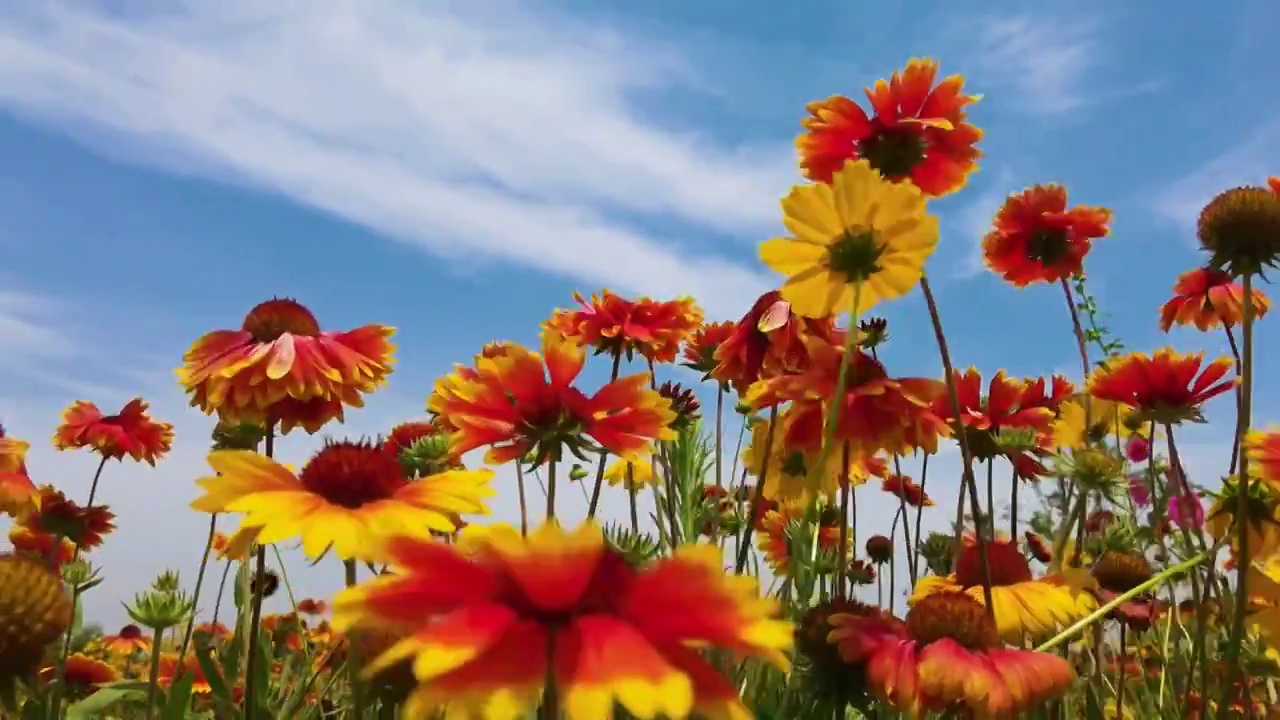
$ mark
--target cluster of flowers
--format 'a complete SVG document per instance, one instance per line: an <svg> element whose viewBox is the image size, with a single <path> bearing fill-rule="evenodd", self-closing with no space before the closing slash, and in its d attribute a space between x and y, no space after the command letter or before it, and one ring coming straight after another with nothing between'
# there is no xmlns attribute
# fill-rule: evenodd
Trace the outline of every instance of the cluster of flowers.
<svg viewBox="0 0 1280 720"><path fill-rule="evenodd" d="M170 449L173 427L153 420L140 399L108 417L85 401L68 408L53 440L59 449L88 448L102 458L86 505L32 481L24 461L27 443L0 435L0 509L14 518L11 554L0 556L0 691L24 679L27 697L55 707L123 679L146 681L145 708L209 709L220 717L265 707L285 717L304 705L364 713L400 706L407 717L514 718L540 707L543 717L598 720L620 706L636 718L749 718L771 682L784 689L784 717L829 717L849 705L879 703L915 717L933 711L1006 718L1067 698L1079 674L1120 673L1110 712L1124 717L1130 659L1129 638L1165 619L1164 652L1170 652L1169 622L1196 629L1182 683L1191 711L1210 706L1208 629L1219 621L1211 603L1233 608L1221 707L1249 709L1262 692L1235 667L1242 654L1280 646L1280 432L1249 429L1253 325L1270 307L1252 281L1280 256L1280 186L1227 190L1204 209L1198 231L1210 261L1179 278L1159 322L1243 334L1238 356L1213 360L1169 350L1126 354L1106 337L1084 288L1084 262L1094 241L1109 234L1110 210L1069 204L1065 187L1043 184L1009 196L982 245L987 267L1015 288L1057 284L1066 296L1081 362L1083 387L1060 376L1019 378L953 367L925 266L940 240L930 201L962 189L980 154L960 76L939 79L936 61L916 60L866 91L870 112L846 96L812 103L797 144L805 177L781 202L786 236L762 243L760 259L786 278L735 322L707 322L693 300L629 299L606 291L554 312L543 326L540 350L495 342L437 381L425 405L430 418L393 427L380 441L329 441L296 472L273 459L276 441L297 428L315 434L386 383L394 362L393 329L378 324L334 333L294 300L274 299L251 309L238 330L214 331L195 341L177 374L193 405L218 420L196 510L210 515L209 543L191 596L167 573L127 607L136 624L69 653L75 605L98 578L85 558L113 528L113 514L95 499L99 476L109 459L155 462ZM1175 429L1202 418L1203 403L1234 391L1239 417L1237 457L1207 512L1176 454ZM944 366L941 379L894 376L881 358L888 323L865 314L920 287ZM288 615L262 616L262 601L280 582L266 567L266 549L293 540L316 563L331 553L345 564L348 587L330 603L302 599ZM963 475L954 535L920 536L928 457L953 440L961 450ZM195 610L211 555L237 565L235 628L197 622ZM494 470L467 468L463 456L482 448L486 466L514 465L521 526L468 524L464 517L488 515ZM874 480L898 505L890 536L872 536L858 558L854 490ZM854 600L855 586L877 582L879 565L896 564L899 525L912 592L899 618L890 577L889 607ZM714 449L701 445L701 404L693 389L656 379L657 368L679 362L701 373L716 397ZM750 433L738 486L722 472L722 414L731 393ZM556 521L557 480L570 458L597 464L594 476L575 463L567 475L588 497L588 520L572 530ZM631 530L601 529L595 520L605 482L627 490ZM1009 533L997 533L991 467L1009 464ZM545 473L545 522L530 529L524 478ZM579 383L589 350L612 363L608 382L591 392ZM763 596L747 565L755 546L784 589ZM642 489L654 493L658 542L646 544L636 503ZM1042 507L1020 525L1018 492L1024 483L1037 489ZM1214 557L1228 545L1238 574L1234 596ZM1156 596L1189 576L1194 597L1175 605ZM1106 651L1100 628L1106 618L1120 623L1119 654ZM240 520L230 537L215 532L225 515ZM987 464L985 513L975 468ZM795 664L803 690L779 680ZM918 483L902 465L923 456ZM1152 507L1148 524L1135 519L1139 506ZM1167 461L1153 446L1163 436Z"/></svg>

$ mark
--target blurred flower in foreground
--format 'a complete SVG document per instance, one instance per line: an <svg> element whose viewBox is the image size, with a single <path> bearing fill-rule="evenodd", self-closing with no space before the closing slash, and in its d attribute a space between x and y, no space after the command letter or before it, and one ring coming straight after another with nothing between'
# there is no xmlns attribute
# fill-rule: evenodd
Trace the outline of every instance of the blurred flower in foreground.
<svg viewBox="0 0 1280 720"><path fill-rule="evenodd" d="M630 567L622 556L608 548L598 527L588 524L568 533L551 523L524 538L507 526L467 529L456 546L405 538L388 541L384 558L396 571L340 593L334 601L334 628L340 631L382 630L400 633L401 640L371 662L370 675L411 658L419 686L406 703L405 714L415 717L446 702L463 717L522 717L538 700L550 671L567 720L596 720L609 715L615 701L637 717L685 718L695 712L711 717L746 717L736 688L691 647L714 647L761 657L786 670L792 624L772 618L778 609L772 601L760 598L756 579L725 574L718 548L706 545L687 546L639 571Z"/></svg>

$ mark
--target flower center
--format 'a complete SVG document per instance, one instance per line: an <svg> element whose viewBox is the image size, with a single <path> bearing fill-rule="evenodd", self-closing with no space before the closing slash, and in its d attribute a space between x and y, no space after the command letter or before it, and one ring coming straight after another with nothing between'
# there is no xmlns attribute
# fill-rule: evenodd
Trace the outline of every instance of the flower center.
<svg viewBox="0 0 1280 720"><path fill-rule="evenodd" d="M919 133L908 130L885 128L858 143L858 154L866 159L871 166L887 178L894 179L908 176L917 164L926 157L926 144L923 137Z"/></svg>
<svg viewBox="0 0 1280 720"><path fill-rule="evenodd" d="M1145 558L1140 555L1107 550L1097 561L1091 573L1101 588L1117 593L1123 593L1133 589L1150 579L1153 573L1151 566Z"/></svg>
<svg viewBox="0 0 1280 720"><path fill-rule="evenodd" d="M321 332L318 322L312 313L303 305L292 299L275 298L255 306L243 320L242 329L252 335L255 341L262 343L272 342L285 334L317 337Z"/></svg>
<svg viewBox="0 0 1280 720"><path fill-rule="evenodd" d="M1027 242L1027 254L1028 258L1042 265L1053 265L1065 256L1069 246L1067 231L1060 228L1046 228L1042 227L1033 232Z"/></svg>
<svg viewBox="0 0 1280 720"><path fill-rule="evenodd" d="M129 624L122 628L119 634L119 638L130 640L142 638L142 631L137 625Z"/></svg>
<svg viewBox="0 0 1280 720"><path fill-rule="evenodd" d="M980 650L996 646L998 642L997 630L986 609L981 603L962 593L939 593L926 596L918 601L907 614L906 623L909 634L918 642L925 645L944 639L950 639L971 650Z"/></svg>
<svg viewBox="0 0 1280 720"><path fill-rule="evenodd" d="M398 460L371 443L340 442L328 444L304 466L298 479L306 489L332 504L351 509L359 508L371 502L388 498L404 485Z"/></svg>
<svg viewBox="0 0 1280 720"><path fill-rule="evenodd" d="M828 248L827 266L832 272L844 275L851 282L864 281L880 270L877 261L884 251L883 247L876 243L874 233L868 230L859 230L848 228L840 237L834 240Z"/></svg>
<svg viewBox="0 0 1280 720"><path fill-rule="evenodd" d="M989 569L992 586L1008 586L1032 580L1032 573L1025 557L1012 542L989 540L986 544L987 565ZM956 563L955 572L957 582L964 587L975 587L983 584L983 565L977 544L967 542Z"/></svg>
<svg viewBox="0 0 1280 720"><path fill-rule="evenodd" d="M792 451L785 459L782 465L782 471L784 475L795 477L803 477L807 475L807 470L803 453L800 451Z"/></svg>

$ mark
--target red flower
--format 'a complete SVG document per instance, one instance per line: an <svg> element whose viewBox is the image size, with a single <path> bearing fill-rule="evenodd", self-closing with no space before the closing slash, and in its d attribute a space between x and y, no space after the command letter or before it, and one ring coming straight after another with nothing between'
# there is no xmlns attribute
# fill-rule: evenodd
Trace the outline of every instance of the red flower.
<svg viewBox="0 0 1280 720"><path fill-rule="evenodd" d="M1179 275L1173 289L1174 296L1162 306L1160 328L1167 333L1173 325L1193 325L1203 332L1221 326L1229 327L1243 323L1244 303L1243 285L1235 282L1228 272L1212 268L1201 268ZM1270 303L1265 294L1255 288L1252 292L1253 314L1254 319L1263 317L1269 311Z"/></svg>
<svg viewBox="0 0 1280 720"><path fill-rule="evenodd" d="M963 76L950 75L935 86L939 63L926 59L911 59L902 73L894 72L889 81L881 80L865 91L875 115L870 117L848 97L833 96L824 101L810 103L806 109L810 116L801 122L806 132L797 139L801 167L809 179L826 183L849 161L864 158L885 177L894 181L909 180L928 196L939 197L962 188L969 174L977 169L976 159L982 154L975 147L983 132L967 122L967 107L979 97L962 95Z"/></svg>
<svg viewBox="0 0 1280 720"><path fill-rule="evenodd" d="M171 448L174 435L172 424L154 422L147 414L148 404L140 398L135 398L125 405L118 414L106 416L92 403L79 400L64 410L61 423L53 437L53 444L60 450L88 447L99 453L103 458L122 460L125 455L152 465Z"/></svg>
<svg viewBox="0 0 1280 720"><path fill-rule="evenodd" d="M882 490L902 499L907 505L914 508L934 506L934 501L909 477L897 474L893 474L883 479Z"/></svg>
<svg viewBox="0 0 1280 720"><path fill-rule="evenodd" d="M277 422L279 432L286 433L299 425L312 434L332 419L343 420L344 406L362 407L362 396L384 384L392 369L394 346L388 341L395 329L381 325L368 325L346 332L323 332L312 312L292 299L274 299L257 305L245 318L241 330L218 330L200 337L184 356L184 365L177 372L181 384L191 396L191 404L230 423L245 423L262 426Z"/></svg>
<svg viewBox="0 0 1280 720"><path fill-rule="evenodd" d="M716 648L763 658L785 669L789 664L782 651L792 645L792 624L772 618L777 605L758 596L755 582L724 573L721 554L714 545L691 545L638 571L607 546L598 528L589 524L571 533L551 523L525 538L506 526L463 536L457 546L403 539L386 544L386 558L398 571L341 593L335 600L333 627L341 632L371 628L396 632L401 639L370 664L373 673L412 658L420 685L405 705L405 715L416 717L445 702L460 715L481 717L485 706L502 696L514 718L534 706L549 677L553 679L565 720L595 720L609 716L616 702L635 715L734 717L746 714L735 687L692 647Z"/></svg>
<svg viewBox="0 0 1280 720"><path fill-rule="evenodd" d="M694 332L685 344L682 355L685 362L681 364L704 374L704 379L710 377L717 364L715 356L720 346L730 339L738 326L732 322L725 322L704 323Z"/></svg>
<svg viewBox="0 0 1280 720"><path fill-rule="evenodd" d="M68 539L83 552L97 548L103 541L103 536L115 529L114 516L105 506L82 507L70 500L60 491L47 485L40 488L39 510L30 515L23 524L34 533L43 533Z"/></svg>
<svg viewBox="0 0 1280 720"><path fill-rule="evenodd" d="M605 290L586 301L578 292L573 295L580 307L576 309L557 309L546 325L574 342L595 348L598 353L630 357L636 352L652 362L674 362L681 344L701 325L703 314L691 298L682 298L672 301L657 301L647 298L631 301Z"/></svg>
<svg viewBox="0 0 1280 720"><path fill-rule="evenodd" d="M1073 671L1066 660L1053 654L999 647L997 631L982 604L962 593L940 593L920 599L907 614L905 627L873 617L847 614L833 615L829 640L839 648L842 658L848 663L864 664L868 684L880 699L912 717L919 717L923 712L957 709L977 717L1011 717L1020 715L1044 701L1063 694L1073 681Z"/></svg>
<svg viewBox="0 0 1280 720"><path fill-rule="evenodd" d="M520 348L503 357L479 359L475 368L461 368L438 381L428 407L457 429L451 437L451 452L456 456L481 446L491 446L485 461L496 464L519 459L534 450L539 462L560 457L562 446L580 454L584 437L589 437L611 453L630 460L642 455L656 440L675 437L669 426L676 419L668 400L649 388L649 374L641 373L613 381L589 397L572 385L586 361L582 348L552 330L543 333L544 356Z"/></svg>
<svg viewBox="0 0 1280 720"><path fill-rule="evenodd" d="M1034 186L1019 194L1011 195L995 216L993 229L983 239L983 253L987 267L1019 289L1038 282L1055 283L1083 271L1083 259L1091 248L1092 240L1108 235L1111 211L1106 208L1083 206L1067 209L1067 188L1055 184Z"/></svg>
<svg viewBox="0 0 1280 720"><path fill-rule="evenodd" d="M15 551L32 556L52 565L60 567L73 559L76 551L76 544L64 537L60 538L52 534L34 529L20 522L10 526L8 537Z"/></svg>
<svg viewBox="0 0 1280 720"><path fill-rule="evenodd" d="M143 633L137 625L131 624L125 626L115 635L103 637L103 645L109 652L129 657L135 653L148 651L151 647L151 641Z"/></svg>
<svg viewBox="0 0 1280 720"><path fill-rule="evenodd" d="M801 371L808 363L809 353L804 338L811 336L833 345L843 343L843 335L837 331L832 320L803 318L792 313L788 302L782 301L779 291L770 291L759 298L748 313L737 323L732 334L720 344L714 355L716 363L711 376L721 382L729 383L740 393L745 392L750 385L760 378Z"/></svg>
<svg viewBox="0 0 1280 720"><path fill-rule="evenodd" d="M1226 357L1216 359L1201 371L1204 354L1179 354L1170 349L1162 349L1150 356L1143 353L1133 353L1110 361L1090 376L1088 390L1093 397L1116 402L1135 409L1144 422L1154 421L1163 424L1199 419L1200 407L1204 402L1233 388L1237 382L1236 378L1223 379L1234 367L1233 361Z"/></svg>

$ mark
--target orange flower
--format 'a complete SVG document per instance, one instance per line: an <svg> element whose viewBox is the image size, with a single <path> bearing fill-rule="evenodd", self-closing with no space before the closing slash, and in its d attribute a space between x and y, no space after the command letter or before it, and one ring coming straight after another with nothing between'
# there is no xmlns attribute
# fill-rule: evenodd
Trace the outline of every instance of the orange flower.
<svg viewBox="0 0 1280 720"><path fill-rule="evenodd" d="M849 161L864 158L891 181L909 180L925 194L936 197L951 193L964 186L968 175L977 169L976 159L982 154L975 147L983 132L967 122L967 107L979 98L962 94L963 76L951 75L935 86L939 63L928 59L911 59L902 73L894 72L889 81L881 80L865 91L875 115L869 118L862 108L845 96L833 96L824 101L810 103L806 109L810 116L801 122L806 132L797 139L801 167L808 178L825 183Z"/></svg>
<svg viewBox="0 0 1280 720"><path fill-rule="evenodd" d="M674 362L681 344L692 335L702 322L703 314L691 298L682 298L672 301L656 301L645 297L632 302L605 289L600 295L593 295L589 303L579 292L573 294L580 307L576 309L557 309L545 325L577 344L593 347L600 353L631 358L635 352L653 362Z"/></svg>
<svg viewBox="0 0 1280 720"><path fill-rule="evenodd" d="M808 364L808 351L802 338L809 336L819 338L830 344L843 344L843 335L837 332L832 319L813 319L800 317L791 312L789 303L782 300L779 291L770 291L759 298L748 313L737 323L731 335L722 341L714 353L716 365L712 371L712 377L721 382L729 383L740 393L745 392L750 385L760 378L799 371Z"/></svg>
<svg viewBox="0 0 1280 720"><path fill-rule="evenodd" d="M151 642L143 633L137 625L131 624L125 626L115 635L104 637L102 641L105 649L109 652L125 656L130 656L138 652L147 652L151 647Z"/></svg>
<svg viewBox="0 0 1280 720"><path fill-rule="evenodd" d="M496 464L519 459L534 450L539 462L560 457L563 445L578 455L587 436L614 455L633 460L644 454L654 441L674 438L669 426L676 418L668 400L649 388L649 374L641 373L613 381L589 397L571 385L583 369L585 351L553 330L543 332L543 355L521 348L511 350L503 357L479 358L475 368L461 368L438 380L428 408L458 430L451 435L451 453L458 455L488 444L487 463Z"/></svg>
<svg viewBox="0 0 1280 720"><path fill-rule="evenodd" d="M914 482L910 477L898 474L893 474L883 479L882 490L902 499L907 505L914 508L935 506L934 502L921 487Z"/></svg>
<svg viewBox="0 0 1280 720"><path fill-rule="evenodd" d="M1054 184L1035 186L1009 197L995 216L993 228L983 240L984 259L988 268L1016 287L1021 288L1037 282L1055 283L1083 271L1083 260L1091 247L1092 240L1108 235L1111 211L1101 207L1080 206L1067 210L1067 188Z"/></svg>
<svg viewBox="0 0 1280 720"><path fill-rule="evenodd" d="M1221 326L1229 327L1243 323L1243 286L1235 282L1228 272L1211 268L1200 268L1180 275L1173 288L1174 297L1162 306L1160 328L1167 333L1173 325L1193 325L1203 332ZM1252 292L1254 319L1264 317L1271 304L1265 294L1255 288Z"/></svg>
<svg viewBox="0 0 1280 720"><path fill-rule="evenodd" d="M976 717L1014 717L1066 691L1075 678L1067 660L1052 654L1000 647L995 627L981 604L962 593L939 593L917 602L906 615L905 627L873 617L845 614L832 615L829 641L836 644L846 662L865 663L866 678L872 691L883 701L914 718L928 711L960 709Z"/></svg>
<svg viewBox="0 0 1280 720"><path fill-rule="evenodd" d="M8 537L15 550L35 557L58 566L68 563L75 557L76 544L64 537L60 538L52 534L36 530L21 522L10 526Z"/></svg>
<svg viewBox="0 0 1280 720"><path fill-rule="evenodd" d="M39 510L28 517L23 524L34 533L44 533L57 537L63 537L75 544L83 552L98 547L103 541L103 536L115 529L113 513L103 506L82 507L51 486L46 485L40 488Z"/></svg>
<svg viewBox="0 0 1280 720"><path fill-rule="evenodd" d="M683 365L703 374L705 379L709 379L717 365L716 354L720 346L729 340L735 333L738 324L728 321L705 323L698 328L686 342L682 355L685 361Z"/></svg>
<svg viewBox="0 0 1280 720"><path fill-rule="evenodd" d="M1280 488L1280 429L1273 428L1265 431L1253 430L1248 433L1245 440L1245 450L1248 456L1251 473L1275 487Z"/></svg>
<svg viewBox="0 0 1280 720"><path fill-rule="evenodd" d="M328 605L322 600L317 600L309 598L305 598L297 602L297 612L301 614L312 615L317 616L325 614L328 610Z"/></svg>
<svg viewBox="0 0 1280 720"><path fill-rule="evenodd" d="M0 512L20 519L34 509L39 495L37 487L29 477L25 462L25 456L29 448L29 443L13 438L7 437L4 428L0 425Z"/></svg>
<svg viewBox="0 0 1280 720"><path fill-rule="evenodd" d="M522 716L538 699L551 668L565 720L593 720L609 716L615 702L639 717L687 718L692 711L710 717L747 717L734 686L691 647L717 648L762 657L785 670L789 665L783 651L792 643L792 624L772 618L777 604L759 597L756 579L724 574L721 552L712 545L689 545L639 571L606 544L598 527L590 524L568 533L551 522L525 538L508 526L488 527L483 532L465 533L457 546L401 538L386 544L386 559L401 570L339 593L335 601L334 628L343 632L354 628L398 633L401 639L372 662L369 672L378 672L413 657L419 686L405 705L404 715L417 717L445 702L462 717L487 717L484 709L500 697L509 716Z"/></svg>
<svg viewBox="0 0 1280 720"><path fill-rule="evenodd" d="M906 453L915 448L935 452L939 433L946 433L946 425L930 408L946 387L939 381L920 378L889 378L882 364L856 347L848 369L848 375L834 439L839 443L848 443L851 457L869 457L881 451L893 454ZM801 373L764 379L753 385L743 398L743 402L753 408L771 407L789 400L792 404L784 438L785 446L798 449L814 449L821 446L825 403L835 395L844 348L811 338L805 338L811 364Z"/></svg>
<svg viewBox="0 0 1280 720"><path fill-rule="evenodd" d="M382 325L367 325L347 332L323 332L312 312L292 299L274 299L256 306L246 317L240 330L216 330L198 339L184 356L184 365L177 372L181 384L191 396L191 404L210 414L217 412L224 422L263 425L279 423L279 432L286 433L299 425L312 434L332 419L343 420L343 406L362 407L362 395L382 386L392 369L394 347L388 340L395 330Z"/></svg>
<svg viewBox="0 0 1280 720"><path fill-rule="evenodd" d="M77 401L63 411L62 420L53 437L53 445L60 450L91 448L105 459L122 460L126 454L137 461L144 461L153 466L158 459L169 451L174 437L172 424L154 422L147 414L148 405L142 398L134 398L115 415L106 416L91 402Z"/></svg>
<svg viewBox="0 0 1280 720"><path fill-rule="evenodd" d="M66 657L64 683L77 695L86 693L101 685L114 682L120 679L119 673L110 664L78 652ZM57 668L53 665L47 665L40 670L40 679L46 682L51 682L56 678Z"/></svg>
<svg viewBox="0 0 1280 720"><path fill-rule="evenodd" d="M1219 357L1201 371L1204 353L1180 354L1170 349L1162 349L1150 356L1143 353L1134 353L1108 361L1105 365L1091 374L1087 389L1092 397L1116 402L1133 408L1143 422L1176 423L1201 418L1200 406L1206 401L1230 390L1237 384L1237 378L1223 379L1235 364L1229 357Z"/></svg>
<svg viewBox="0 0 1280 720"><path fill-rule="evenodd" d="M789 503L764 513L757 543L768 564L776 575L789 575L792 569L793 541L794 534L799 531L805 512L803 505ZM818 555L811 570L821 574L830 574L836 570L839 562L840 528L838 513L831 510L818 519ZM851 537L846 534L846 546L852 547ZM802 562L809 564L809 558L803 558Z"/></svg>
<svg viewBox="0 0 1280 720"><path fill-rule="evenodd" d="M193 653L189 653L179 666L177 653L167 653L160 654L157 685L162 688L170 688L175 681L184 676L189 675L193 678L191 693L197 695L205 695L211 693L212 689L198 659Z"/></svg>

